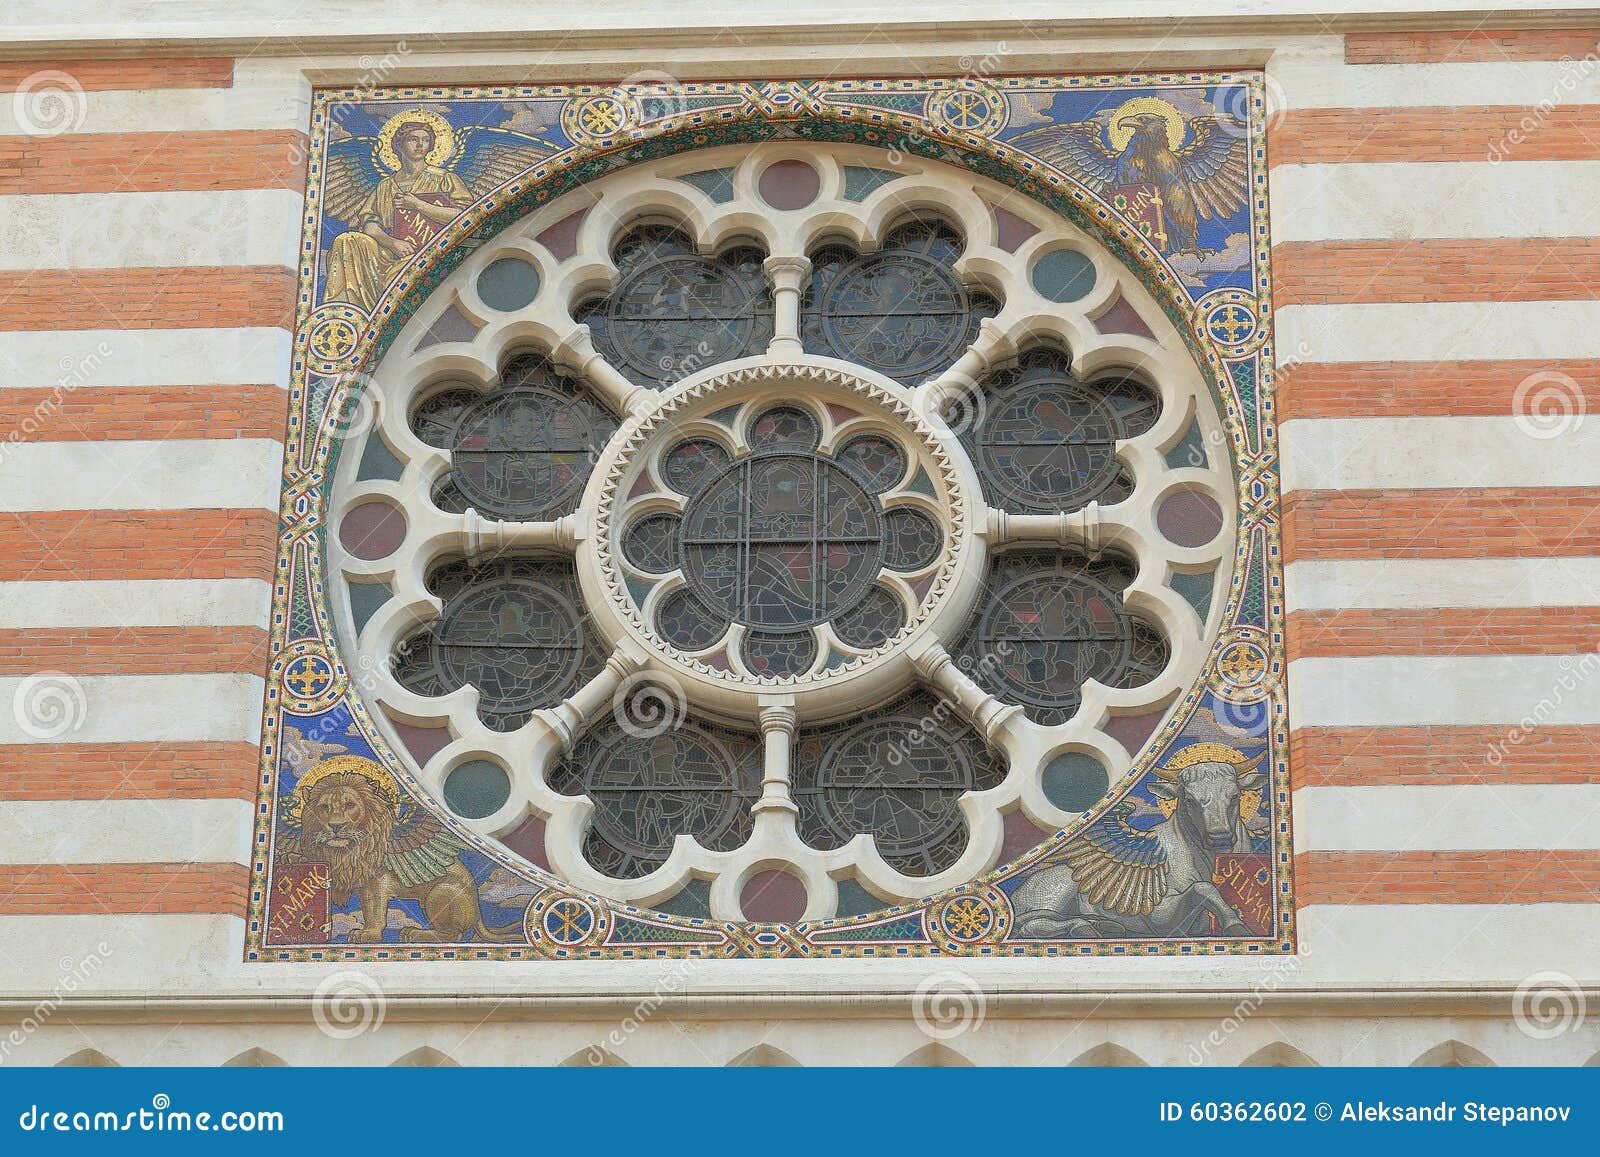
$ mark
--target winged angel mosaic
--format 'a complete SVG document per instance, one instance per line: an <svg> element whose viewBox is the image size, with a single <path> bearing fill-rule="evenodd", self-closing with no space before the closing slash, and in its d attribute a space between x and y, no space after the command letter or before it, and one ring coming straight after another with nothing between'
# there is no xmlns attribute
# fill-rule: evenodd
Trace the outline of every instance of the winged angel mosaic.
<svg viewBox="0 0 1600 1157"><path fill-rule="evenodd" d="M376 136L349 136L329 146L324 194L325 213L348 227L334 239L329 255L325 300L344 302L370 311L397 270L469 205L549 154L552 146L513 130L470 125L457 130L438 112L420 110L392 116Z"/></svg>
<svg viewBox="0 0 1600 1157"><path fill-rule="evenodd" d="M318 94L299 361L288 443L277 611L249 959L449 958L1250 952L1294 950L1270 334L1263 81L1253 74L687 84L666 93L578 86ZM551 864L543 812L490 839L459 820L473 800L418 774L452 737L434 715L389 714L389 734L354 685L354 649L334 624L339 589L356 632L395 597L377 565L344 574L328 561L356 521L328 493L340 471L377 491L406 469L389 444L327 432L344 384L380 363L424 301L504 230L525 228L553 273L609 257L616 273L606 295L561 304L611 367L615 389L674 392L660 368L768 358L776 329L770 253L743 231L719 249L681 222L637 221L584 250L567 195L653 166L713 218L753 200L754 211L874 213L929 166L957 166L977 211L963 225L877 213L886 231L866 246L829 235L808 251L790 341L915 389L965 355L1014 299L1081 315L1082 341L1151 342L1173 322L1200 370L1209 426L1152 392L1080 365L1061 343L997 353L981 385L988 423L960 436L994 512L1030 526L1087 502L1113 510L1136 490L1120 448L1138 441L1140 470L1169 479L1139 493L1185 496L1216 474L1211 508L1150 502L1153 531L1184 551L1173 566L1114 567L1098 545L1067 563L1034 542L995 560L982 613L949 642L978 693L1048 729L1069 725L1088 677L1125 692L1149 683L1172 659L1121 612L1135 574L1191 607L1206 639L1187 682L1151 705L1129 696L1098 725L1127 755L1105 767L1055 737L1030 750L1048 813L1082 817L1071 828L996 809L994 865L950 888L882 895L845 872L824 914L765 916L715 898L701 875L660 894L609 892ZM796 796L814 856L842 856L864 830L906 878L936 875L969 844L960 807L1006 773L977 732L922 690L874 715L802 725L793 739ZM431 379L395 413L457 473L422 497L448 518L565 519L587 474L548 469L556 458L610 443L630 422L527 350L509 348L492 386ZM579 849L588 867L631 889L690 834L719 856L749 837L753 801L764 789L759 737L701 722L645 742L603 713L548 774L552 794L593 800L596 835ZM502 651L545 646L520 610L584 604L566 557L440 564L427 578L467 675L444 677L443 643L392 667L395 684L428 701L474 687L479 722L507 734L528 721L538 678L592 680L606 652L568 642L575 674L518 668L531 678L497 682L476 629L488 622ZM660 444L661 471L700 463L719 485L760 455L824 478L869 530L937 501L910 424L836 436L862 399L852 393L792 428L769 434L755 410L738 438L753 457L723 462L714 443ZM684 483L681 519L641 482L613 505L642 514L617 544L641 575L656 575L689 547L728 553L725 532L699 532L700 486ZM1091 308L1045 271L1050 213L1097 239L1150 296L1102 295ZM783 651L744 625L738 663L772 679L822 677L820 638L854 648L848 607ZM504 493L457 494L483 455L532 459L562 500L530 507L531 469ZM504 319L467 316L456 301L413 348L465 341ZM975 243L1010 277L1002 294L963 277L962 254ZM906 607L876 591L887 624L857 649L889 640ZM907 761L895 743L913 725L939 738ZM1079 669L1082 656L1126 649L1126 670ZM460 416L504 412L499 447ZM911 590L922 555L876 568ZM762 591L800 589L794 566L763 574ZM693 429L739 425L708 400ZM1065 574L1093 597L1048 601ZM1057 669L1071 672L1060 700L1040 697ZM677 601L659 598L659 628L670 637ZM681 790L663 790L647 771L676 768ZM929 544L945 543L946 521L926 520ZM915 303L909 288L937 288L932 304ZM971 776L937 780L958 762ZM576 439L562 421L593 425ZM692 277L700 295L671 290Z"/></svg>

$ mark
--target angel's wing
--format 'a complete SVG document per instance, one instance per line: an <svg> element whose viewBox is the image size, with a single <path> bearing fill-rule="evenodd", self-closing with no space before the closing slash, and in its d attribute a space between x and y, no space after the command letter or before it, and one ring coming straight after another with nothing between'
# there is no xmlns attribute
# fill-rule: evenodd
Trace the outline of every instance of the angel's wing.
<svg viewBox="0 0 1600 1157"><path fill-rule="evenodd" d="M378 185L384 174L376 159L377 138L372 136L358 136L344 139L328 146L323 189L323 208L326 215L353 225L353 217L367 197Z"/></svg>
<svg viewBox="0 0 1600 1157"><path fill-rule="evenodd" d="M453 834L434 816L412 804L410 809L395 825L383 857L383 864L405 886L409 887L427 883L442 875L468 846Z"/></svg>
<svg viewBox="0 0 1600 1157"><path fill-rule="evenodd" d="M1061 859L1070 869L1081 894L1088 900L1119 915L1148 915L1165 895L1168 870L1165 850L1155 833L1135 827L1127 822L1135 806L1124 801L1083 832L1069 847Z"/></svg>
<svg viewBox="0 0 1600 1157"><path fill-rule="evenodd" d="M522 133L507 129L472 126L460 130L458 148L449 165L468 186L475 198L480 198L523 172L556 150L553 145Z"/></svg>
<svg viewBox="0 0 1600 1157"><path fill-rule="evenodd" d="M1097 192L1103 192L1115 183L1119 156L1103 142L1104 129L1100 122L1093 120L1042 126L1020 133L1006 141L1008 145L1024 149L1073 176Z"/></svg>
<svg viewBox="0 0 1600 1157"><path fill-rule="evenodd" d="M1248 144L1244 126L1232 121L1227 127L1217 116L1201 116L1188 120L1190 140L1174 153L1183 167L1184 177L1203 219L1227 218L1244 206L1249 191Z"/></svg>

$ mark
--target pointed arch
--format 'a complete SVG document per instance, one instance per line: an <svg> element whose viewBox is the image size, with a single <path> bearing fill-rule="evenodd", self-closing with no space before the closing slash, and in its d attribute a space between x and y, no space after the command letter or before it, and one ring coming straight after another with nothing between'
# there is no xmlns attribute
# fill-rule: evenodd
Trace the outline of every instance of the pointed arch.
<svg viewBox="0 0 1600 1157"><path fill-rule="evenodd" d="M592 1045L578 1051L561 1061L558 1067L630 1067L628 1063L614 1053L602 1046Z"/></svg>
<svg viewBox="0 0 1600 1157"><path fill-rule="evenodd" d="M57 1062L55 1067L121 1067L118 1062L113 1060L105 1054L92 1048L84 1048Z"/></svg>
<svg viewBox="0 0 1600 1157"><path fill-rule="evenodd" d="M727 1062L726 1067L800 1067L800 1062L786 1052L764 1042L740 1053Z"/></svg>
<svg viewBox="0 0 1600 1157"><path fill-rule="evenodd" d="M390 1067L459 1067L459 1063L443 1052L430 1046L420 1046L392 1062Z"/></svg>
<svg viewBox="0 0 1600 1157"><path fill-rule="evenodd" d="M953 1049L943 1044L934 1042L926 1045L914 1051L897 1063L896 1067L973 1067L973 1062Z"/></svg>
<svg viewBox="0 0 1600 1157"><path fill-rule="evenodd" d="M1240 1062L1240 1067L1320 1067L1318 1063L1304 1052L1280 1041L1262 1047Z"/></svg>
<svg viewBox="0 0 1600 1157"><path fill-rule="evenodd" d="M222 1067L287 1067L286 1062L276 1054L258 1047L252 1047L224 1062Z"/></svg>
<svg viewBox="0 0 1600 1157"><path fill-rule="evenodd" d="M1105 1042L1088 1050L1070 1063L1074 1067L1148 1067L1148 1063L1129 1049L1111 1042Z"/></svg>
<svg viewBox="0 0 1600 1157"><path fill-rule="evenodd" d="M1455 1039L1451 1039L1441 1043L1423 1054L1413 1061L1411 1067L1494 1067L1494 1062L1484 1053Z"/></svg>

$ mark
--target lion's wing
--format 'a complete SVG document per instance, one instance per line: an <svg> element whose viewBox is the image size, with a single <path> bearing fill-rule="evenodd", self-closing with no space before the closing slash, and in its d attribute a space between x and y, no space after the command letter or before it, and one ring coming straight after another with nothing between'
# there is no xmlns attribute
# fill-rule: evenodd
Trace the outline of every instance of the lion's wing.
<svg viewBox="0 0 1600 1157"><path fill-rule="evenodd" d="M406 887L419 886L435 880L459 860L460 854L468 846L447 829L437 818L419 810L395 825L383 857L383 865Z"/></svg>

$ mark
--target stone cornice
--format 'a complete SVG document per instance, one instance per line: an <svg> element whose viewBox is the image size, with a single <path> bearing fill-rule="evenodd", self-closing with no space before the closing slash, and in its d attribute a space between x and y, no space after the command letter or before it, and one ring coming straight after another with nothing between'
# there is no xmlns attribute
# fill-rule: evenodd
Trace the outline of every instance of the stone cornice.
<svg viewBox="0 0 1600 1157"><path fill-rule="evenodd" d="M1227 1018L1245 1005L1253 1016L1315 1018L1453 1018L1512 1019L1517 993L1513 988L1397 988L1276 989L1254 986L1199 991L1167 992L1086 989L1068 992L985 990L985 1015L992 1019L1154 1020ZM648 996L655 1015L666 1020L809 1020L814 1019L911 1020L918 996L911 991L825 994L665 994L648 990L610 995L535 995L511 990L455 996L390 992L384 996L386 1022L499 1022L598 1020L626 1017ZM0 1025L20 1022L48 1003L55 1021L83 1024L311 1023L317 1000L306 993L246 997L136 996L117 998L61 998L58 994L0 1000ZM1580 990L1587 1007L1600 1006L1600 985Z"/></svg>
<svg viewBox="0 0 1600 1157"><path fill-rule="evenodd" d="M520 81L585 78L584 58L604 53L614 64L634 59L658 71L667 51L673 74L685 80L714 76L734 66L743 76L762 65L773 75L812 74L824 60L833 71L918 74L942 54L1008 45L997 71L1027 71L1036 57L1048 56L1057 68L1091 59L1099 66L1158 68L1216 65L1221 54L1235 66L1260 64L1285 37L1316 38L1358 31L1596 27L1600 22L1600 5L1572 5L1547 9L1375 0L1336 8L1286 0L1265 5L1244 1L1092 0L1064 18L1055 2L936 4L902 11L917 18L897 19L895 10L857 0L820 5L787 24L762 24L743 6L697 10L662 6L658 27L635 5L574 11L551 6L542 13L508 0L471 4L450 0L425 5L389 4L376 11L298 9L289 23L269 0L247 0L187 10L182 20L151 18L149 6L129 0L110 0L90 13L64 20L59 6L20 5L0 34L0 60L69 54L79 58L161 54L300 58L319 83L355 77L363 68L307 59L322 54L393 52L401 42L410 55L451 53L522 54ZM384 74L388 83L410 83L406 60ZM840 61L826 51L846 44L859 59ZM1138 41L1158 34L1163 46L1154 57Z"/></svg>

